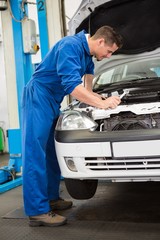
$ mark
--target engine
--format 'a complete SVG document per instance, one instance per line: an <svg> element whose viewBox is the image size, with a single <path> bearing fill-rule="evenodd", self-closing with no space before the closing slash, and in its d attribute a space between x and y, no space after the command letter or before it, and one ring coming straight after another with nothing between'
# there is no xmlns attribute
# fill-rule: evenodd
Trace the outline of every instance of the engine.
<svg viewBox="0 0 160 240"><path fill-rule="evenodd" d="M117 108L104 110L105 109L96 109L98 108L88 106L80 109L83 111L91 118L98 123L98 131L115 131L128 130L143 129L147 129L160 128L160 102L153 102L149 103L127 104L117 106Z"/></svg>
<svg viewBox="0 0 160 240"><path fill-rule="evenodd" d="M141 88L131 88L125 93L126 89L123 89L124 96L121 100L121 104L114 109L100 109L81 103L79 105L79 109L84 112L95 121L98 123L98 131L119 131L126 130L147 129L160 128L160 98L159 87L157 90L156 86L152 86L151 90L148 86ZM106 93L106 97L110 96L114 93ZM103 95L104 97L104 92Z"/></svg>
<svg viewBox="0 0 160 240"><path fill-rule="evenodd" d="M126 130L145 129L160 128L160 113L152 114L136 115L130 112L124 112L126 113L121 113L117 115L111 115L110 118L108 118L101 120L95 121L97 122L99 127L97 130L102 131L117 131Z"/></svg>

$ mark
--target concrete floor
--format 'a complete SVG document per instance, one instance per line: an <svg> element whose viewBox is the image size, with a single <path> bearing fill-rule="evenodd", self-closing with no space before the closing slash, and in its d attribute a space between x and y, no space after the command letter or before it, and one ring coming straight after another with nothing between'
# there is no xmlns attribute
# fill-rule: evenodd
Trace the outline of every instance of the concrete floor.
<svg viewBox="0 0 160 240"><path fill-rule="evenodd" d="M73 208L62 212L56 212L67 217L68 221L67 225L53 228L45 227L32 228L28 226L28 220L26 216L21 215L18 213L16 218L3 218L8 213L16 212L16 208L23 212L22 186L16 188L4 193L0 197L0 240L39 240L43 239L50 240L50 239L55 240L101 240L105 239L110 240L160 240L160 183L156 182L142 183L108 183L104 181L101 181L98 186L97 192L92 199L80 201L72 199L73 201ZM61 196L64 198L70 198L70 197L65 188L63 180L61 183Z"/></svg>

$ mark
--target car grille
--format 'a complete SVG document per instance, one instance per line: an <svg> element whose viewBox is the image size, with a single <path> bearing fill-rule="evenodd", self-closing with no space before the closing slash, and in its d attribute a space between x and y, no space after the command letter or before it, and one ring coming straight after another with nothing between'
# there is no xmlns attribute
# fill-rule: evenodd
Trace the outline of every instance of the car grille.
<svg viewBox="0 0 160 240"><path fill-rule="evenodd" d="M126 171L135 170L143 170L160 169L160 157L155 158L151 159L146 159L142 158L134 159L126 158L128 159L116 159L101 157L102 158L96 157L98 158L93 157L95 158L85 158L85 167L93 171L100 171L102 170L113 171L128 170Z"/></svg>

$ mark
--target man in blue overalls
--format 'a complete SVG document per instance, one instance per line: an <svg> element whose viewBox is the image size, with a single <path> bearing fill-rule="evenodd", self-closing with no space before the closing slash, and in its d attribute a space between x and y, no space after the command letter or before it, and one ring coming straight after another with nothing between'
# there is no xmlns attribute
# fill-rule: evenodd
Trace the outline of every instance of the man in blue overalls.
<svg viewBox="0 0 160 240"><path fill-rule="evenodd" d="M22 134L23 142L22 146L23 168L23 192L25 212L29 219L29 226L58 226L66 223L68 219L55 213L52 211L70 208L73 202L64 200L59 197L60 174L60 170L56 156L54 144L54 130L56 122L60 112L60 106L64 96L70 94L77 99L95 107L106 109L109 108L115 108L120 102L120 98L116 96L109 97L105 100L101 100L101 96L92 92L92 83L94 71L94 65L92 61L92 55L99 61L105 58L109 58L122 44L121 37L111 27L105 26L97 30L97 31L92 37L82 31L72 36L66 36L54 45L37 68L31 79L26 86L24 90L22 105ZM82 84L82 78L85 74L85 88Z"/></svg>

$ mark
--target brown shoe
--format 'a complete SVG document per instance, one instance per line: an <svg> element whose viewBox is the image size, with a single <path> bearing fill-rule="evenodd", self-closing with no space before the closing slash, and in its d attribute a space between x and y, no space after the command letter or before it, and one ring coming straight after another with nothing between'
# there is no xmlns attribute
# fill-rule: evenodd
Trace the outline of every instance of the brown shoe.
<svg viewBox="0 0 160 240"><path fill-rule="evenodd" d="M42 226L51 226L49 227L60 226L66 224L67 220L65 217L61 216L56 214L51 211L49 212L48 213L35 216L29 217L29 225L33 227Z"/></svg>
<svg viewBox="0 0 160 240"><path fill-rule="evenodd" d="M71 208L73 204L72 201L67 201L61 198L57 199L59 200L51 200L50 203L51 210L65 210Z"/></svg>

